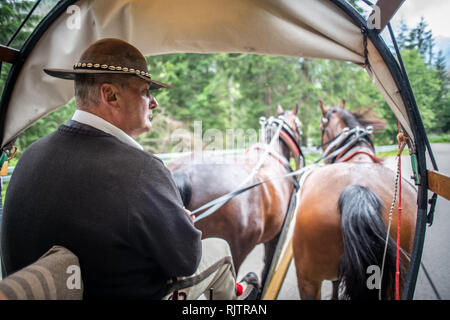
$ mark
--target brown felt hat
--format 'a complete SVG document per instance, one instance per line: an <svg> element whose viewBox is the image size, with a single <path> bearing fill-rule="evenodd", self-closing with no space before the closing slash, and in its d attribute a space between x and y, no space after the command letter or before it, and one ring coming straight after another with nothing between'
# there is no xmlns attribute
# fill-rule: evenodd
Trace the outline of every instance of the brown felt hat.
<svg viewBox="0 0 450 320"><path fill-rule="evenodd" d="M145 58L139 50L130 44L120 39L106 38L95 42L84 51L78 62L73 65L73 70L67 69L52 69L46 68L44 70L48 75L69 80L75 80L76 74L126 74L136 76L151 83L150 90L162 88L172 88L172 86L152 79L151 75L148 71L147 64Z"/></svg>

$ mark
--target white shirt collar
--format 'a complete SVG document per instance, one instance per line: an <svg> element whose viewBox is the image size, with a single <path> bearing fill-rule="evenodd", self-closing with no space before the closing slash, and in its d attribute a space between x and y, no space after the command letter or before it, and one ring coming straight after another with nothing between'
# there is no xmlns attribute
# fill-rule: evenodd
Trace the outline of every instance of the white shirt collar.
<svg viewBox="0 0 450 320"><path fill-rule="evenodd" d="M105 132L114 136L124 143L141 150L143 150L143 147L131 137L122 130L104 119L93 114L82 110L77 109L71 119L79 122L93 127L97 129Z"/></svg>

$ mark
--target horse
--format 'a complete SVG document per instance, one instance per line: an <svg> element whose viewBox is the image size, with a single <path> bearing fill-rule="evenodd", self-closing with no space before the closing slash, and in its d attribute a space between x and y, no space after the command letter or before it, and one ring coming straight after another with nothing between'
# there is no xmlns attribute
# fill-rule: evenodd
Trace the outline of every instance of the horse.
<svg viewBox="0 0 450 320"><path fill-rule="evenodd" d="M289 164L289 158L294 157L297 167L302 164L302 156L300 146L301 124L297 117L298 104L291 110L285 111L279 103L277 104L277 118L261 119L262 127L259 142L250 146L242 155L225 161L223 157L212 156L196 158L193 154L176 160L168 164L183 201L185 208L192 211L211 201L242 187L284 175L292 170ZM202 238L217 237L223 238L229 243L236 273L244 260L257 244L264 243L265 252L264 259L265 264L261 278L263 282L269 271L269 267L294 189L295 180L291 177L270 181L232 198L212 214L200 219L205 210L198 212L194 221L195 226L202 231ZM278 136L274 137L278 128L277 124L281 125ZM258 170L256 162L261 164Z"/></svg>
<svg viewBox="0 0 450 320"><path fill-rule="evenodd" d="M322 151L328 164L314 168L305 178L298 193L298 203L293 238L293 251L299 290L301 299L321 299L322 280L331 280L333 284L332 299L395 299L396 248L398 209L398 200L392 210L392 226L390 230L387 248L385 248L390 210L394 199L396 175L393 171L382 165L375 153L374 147L369 135L371 130L369 124L379 124L380 121L363 121L358 114L346 111L344 99L341 105L327 109L320 100L322 115L320 127L322 134ZM401 193L402 201L400 248L401 252L400 292L403 290L409 255L412 250L417 210L415 187L403 178Z"/></svg>

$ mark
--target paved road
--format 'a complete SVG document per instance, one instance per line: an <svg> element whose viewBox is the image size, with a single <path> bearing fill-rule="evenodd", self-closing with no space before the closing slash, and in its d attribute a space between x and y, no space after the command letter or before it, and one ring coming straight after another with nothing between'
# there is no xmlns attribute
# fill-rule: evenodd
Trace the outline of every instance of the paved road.
<svg viewBox="0 0 450 320"><path fill-rule="evenodd" d="M436 287L442 299L450 299L450 201L439 196L437 203L434 222L432 226L427 228L423 256L422 260ZM284 300L293 300L300 299L298 290L294 264L292 261L279 295L277 299ZM263 245L258 245L247 258L239 271L238 278L243 277L247 272L252 271L261 272L262 268L263 250ZM450 175L450 144L432 144L432 149L436 158L437 163L440 172ZM422 270L419 273L414 299L435 299L437 298ZM411 176L411 168L410 161L408 156L402 158L402 174L405 178ZM324 281L322 289L322 299L329 299L331 295L331 282ZM385 165L394 169L395 167L395 158L389 158L385 160Z"/></svg>

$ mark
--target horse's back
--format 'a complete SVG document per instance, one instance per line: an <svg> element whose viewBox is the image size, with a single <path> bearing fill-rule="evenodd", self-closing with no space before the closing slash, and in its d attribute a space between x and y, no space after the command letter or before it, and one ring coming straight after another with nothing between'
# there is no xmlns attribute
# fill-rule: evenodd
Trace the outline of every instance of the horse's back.
<svg viewBox="0 0 450 320"><path fill-rule="evenodd" d="M236 162L228 161L221 161L211 158L206 161L193 161L189 158L185 158L184 160L171 163L167 166L172 172L173 176L176 177L177 186L181 186L185 192L191 187L189 191L189 203L187 208L194 209L208 202L232 191L238 188L240 184L250 175L251 171L249 168ZM237 197L245 197L249 195L245 193ZM247 184L257 181L252 179Z"/></svg>
<svg viewBox="0 0 450 320"><path fill-rule="evenodd" d="M340 259L343 249L341 226L341 217L338 206L339 198L346 187L352 185L361 185L373 191L383 201L382 218L387 225L389 212L393 200L395 179L395 173L390 169L379 164L367 163L338 163L315 168L305 181L300 191L295 230L294 235L294 250L296 255L301 258L302 263L315 263L314 273L324 275L332 281L338 273L336 261ZM406 180L402 179L402 230L401 239L402 247L410 253L413 243L413 237L415 226L417 209L416 200L416 188ZM398 200L393 212L393 223L397 223ZM397 228L391 228L391 235L395 240Z"/></svg>
<svg viewBox="0 0 450 320"><path fill-rule="evenodd" d="M355 184L363 186L369 189L378 195L384 203L383 218L386 218L393 200L393 196L395 191L395 181L396 175L394 171L382 165L373 163L339 163L328 165L315 169L307 178L300 192L300 202L299 207L315 206L313 209L321 212L330 211L330 208L337 209L338 199L345 188L350 185ZM406 179L402 179L402 209L406 212L417 212L417 207L416 202L417 196L417 192L414 186ZM394 212L398 211L396 206ZM314 203L320 204L317 207Z"/></svg>

